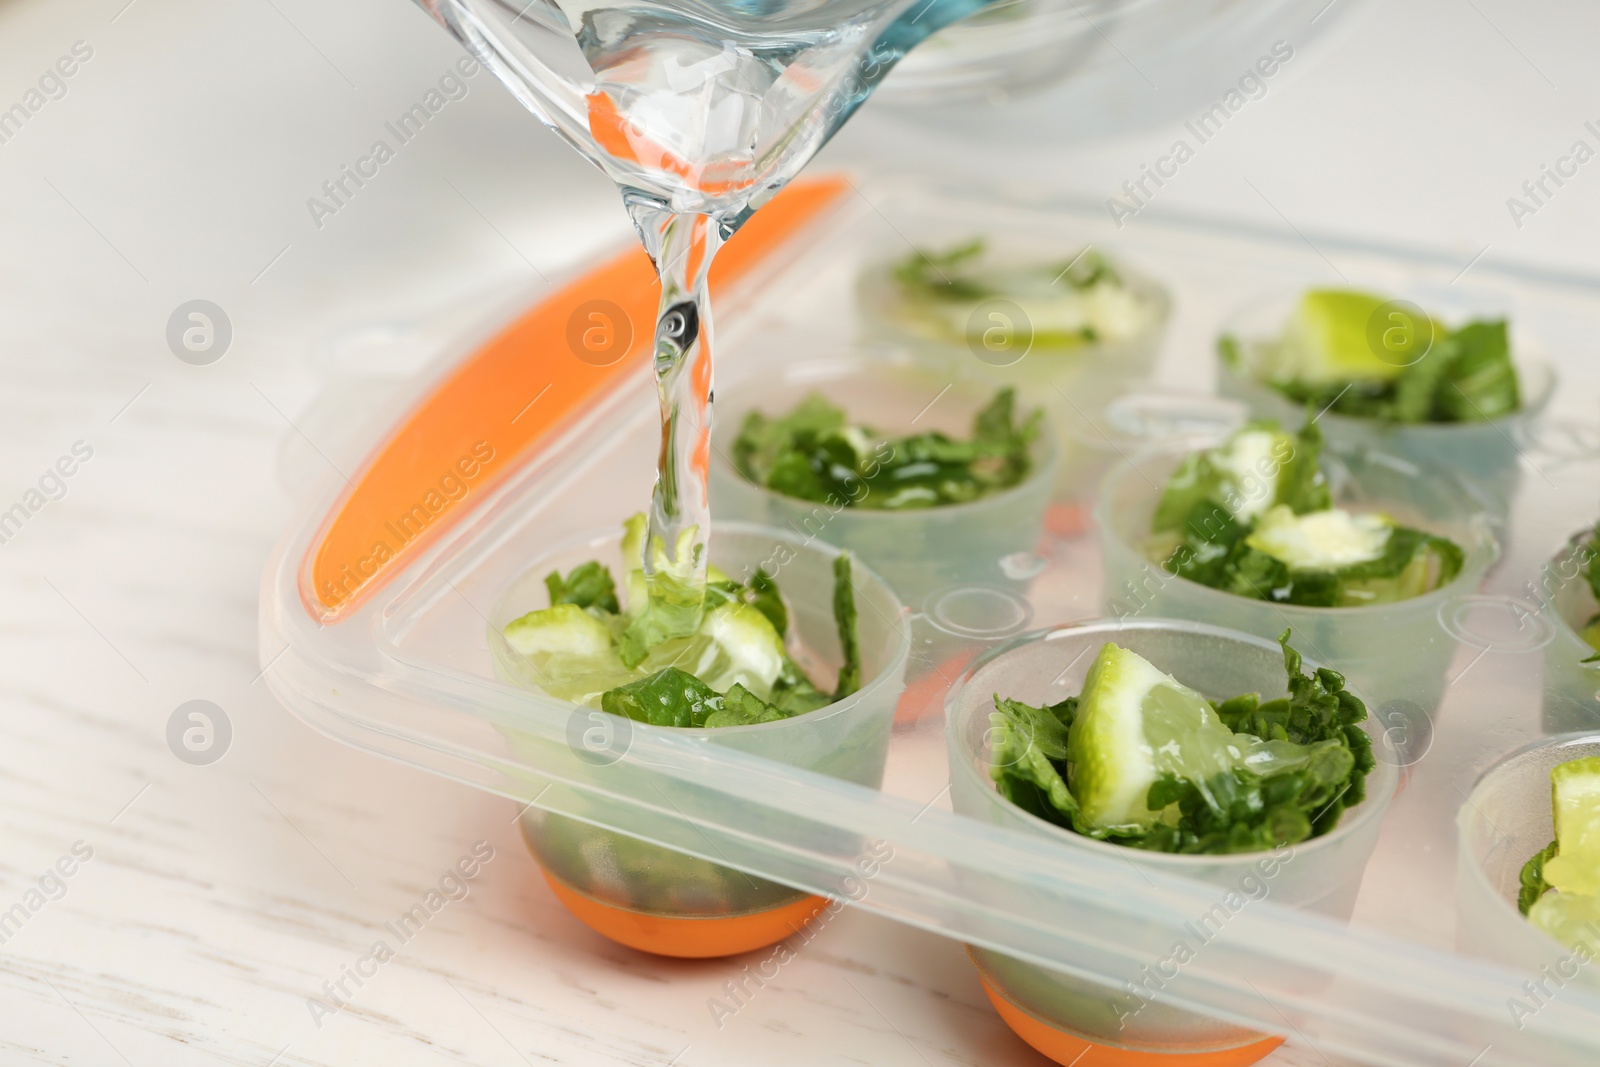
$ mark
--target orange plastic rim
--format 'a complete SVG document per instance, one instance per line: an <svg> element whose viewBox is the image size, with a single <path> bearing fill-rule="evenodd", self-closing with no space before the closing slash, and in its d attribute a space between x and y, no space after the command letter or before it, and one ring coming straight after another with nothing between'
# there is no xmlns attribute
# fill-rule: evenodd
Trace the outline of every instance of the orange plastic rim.
<svg viewBox="0 0 1600 1067"><path fill-rule="evenodd" d="M473 509L484 494L491 492L628 376L647 367L660 286L648 255L636 246L599 265L550 293L449 371L368 457L323 522L302 563L301 596L309 615L329 624L345 619ZM845 179L834 177L793 183L756 214L724 247L709 272L712 292L752 275L783 252L789 240L811 224L850 187ZM604 328L605 345L590 362L577 354L588 323Z"/></svg>
<svg viewBox="0 0 1600 1067"><path fill-rule="evenodd" d="M1007 1026L1034 1049L1064 1067L1215 1067L1247 1067L1260 1061L1280 1047L1285 1042L1282 1037L1272 1037L1233 1049L1192 1052L1156 1052L1099 1044L1044 1023L1014 1005L980 973L980 980L987 996Z"/></svg>
<svg viewBox="0 0 1600 1067"><path fill-rule="evenodd" d="M895 724L902 725L918 720L935 708L942 709L944 696L955 679L976 654L976 650L967 650L958 653L905 687L896 705Z"/></svg>
<svg viewBox="0 0 1600 1067"><path fill-rule="evenodd" d="M1046 530L1056 537L1069 538L1080 536L1087 528L1087 516L1082 505L1077 503L1056 503L1049 506L1046 513Z"/></svg>
<svg viewBox="0 0 1600 1067"><path fill-rule="evenodd" d="M789 904L760 913L722 918L681 918L650 915L596 901L541 869L556 898L581 922L612 941L652 954L682 958L713 958L739 954L775 944L796 933L828 902L822 897L808 896Z"/></svg>

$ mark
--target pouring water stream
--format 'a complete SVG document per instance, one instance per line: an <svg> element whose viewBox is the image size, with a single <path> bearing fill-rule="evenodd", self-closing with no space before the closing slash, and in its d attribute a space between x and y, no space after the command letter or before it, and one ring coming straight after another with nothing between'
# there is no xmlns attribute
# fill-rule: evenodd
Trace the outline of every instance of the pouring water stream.
<svg viewBox="0 0 1600 1067"><path fill-rule="evenodd" d="M585 0L417 0L540 117L615 180L662 283L653 359L661 410L662 437L644 563L652 582L662 564L695 589L705 582L710 514L708 490L712 385L712 329L705 281L717 249L747 218L792 179L862 103L898 60L935 30L985 7L994 0L675 0L590 3Z"/></svg>

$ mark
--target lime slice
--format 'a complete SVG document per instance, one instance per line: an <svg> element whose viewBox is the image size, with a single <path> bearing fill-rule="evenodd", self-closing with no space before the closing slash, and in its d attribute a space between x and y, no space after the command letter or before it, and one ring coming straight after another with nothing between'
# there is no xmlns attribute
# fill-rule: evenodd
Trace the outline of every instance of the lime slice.
<svg viewBox="0 0 1600 1067"><path fill-rule="evenodd" d="M707 615L690 648L701 645L701 638L707 639L699 651L691 673L719 693L725 693L735 684L741 684L764 700L770 696L774 682L784 667L785 649L782 639L767 616L754 606L741 603L731 603L719 606Z"/></svg>
<svg viewBox="0 0 1600 1067"><path fill-rule="evenodd" d="M1534 903L1529 912L1529 919L1532 924L1573 950L1585 946L1593 955L1600 955L1600 897L1559 892L1547 893Z"/></svg>
<svg viewBox="0 0 1600 1067"><path fill-rule="evenodd" d="M1351 290L1312 290L1305 293L1284 331L1273 377L1281 381L1293 381L1309 385L1323 385L1362 381L1386 382L1395 378L1410 360L1385 353L1383 358L1375 352L1369 337L1369 323L1386 302L1383 297Z"/></svg>
<svg viewBox="0 0 1600 1067"><path fill-rule="evenodd" d="M1340 603L1345 606L1365 606L1391 603L1414 598L1431 592L1447 582L1454 573L1454 564L1446 559L1441 549L1433 542L1429 542L1417 552L1397 575L1385 577L1375 576L1368 578L1343 578L1340 584Z"/></svg>
<svg viewBox="0 0 1600 1067"><path fill-rule="evenodd" d="M1217 447L1190 453L1168 480L1151 523L1153 531L1179 530L1190 518L1195 508L1203 501L1220 504L1239 521L1253 523L1280 498L1280 483L1286 478L1288 463L1295 455L1295 437L1270 426L1249 424Z"/></svg>
<svg viewBox="0 0 1600 1067"><path fill-rule="evenodd" d="M576 605L564 603L529 613L508 623L504 629L505 640L514 650L525 655L562 654L581 656L603 656L611 650L614 642L611 631L603 622Z"/></svg>
<svg viewBox="0 0 1600 1067"><path fill-rule="evenodd" d="M552 607L529 613L507 624L504 630L505 640L513 649L528 658L534 684L555 698L581 704L593 703L605 691L633 680L637 676L625 668L616 652L613 630L603 622L575 604L559 604Z"/></svg>
<svg viewBox="0 0 1600 1067"><path fill-rule="evenodd" d="M1297 515L1287 506L1279 505L1268 510L1246 541L1248 545L1283 562L1292 570L1335 570L1379 559L1383 556L1394 526L1393 521L1380 514L1354 514L1342 509L1333 509Z"/></svg>
<svg viewBox="0 0 1600 1067"><path fill-rule="evenodd" d="M1224 447L1211 453L1211 461L1225 477L1227 491L1222 495L1230 512L1241 522L1253 522L1277 501L1277 478L1284 466L1284 457L1294 455L1294 440L1291 435L1275 429L1247 429L1236 434Z"/></svg>
<svg viewBox="0 0 1600 1067"><path fill-rule="evenodd" d="M1233 767L1240 756L1233 734L1219 719L1209 702L1133 652L1110 643L1104 645L1087 675L1068 743L1068 759L1072 766L1072 791L1086 820L1102 829L1151 827L1162 817L1145 804L1150 785L1166 773L1199 783Z"/></svg>
<svg viewBox="0 0 1600 1067"><path fill-rule="evenodd" d="M1563 763L1552 770L1553 807L1558 853L1544 865L1545 881L1562 893L1594 897L1600 893L1600 757L1589 757Z"/></svg>

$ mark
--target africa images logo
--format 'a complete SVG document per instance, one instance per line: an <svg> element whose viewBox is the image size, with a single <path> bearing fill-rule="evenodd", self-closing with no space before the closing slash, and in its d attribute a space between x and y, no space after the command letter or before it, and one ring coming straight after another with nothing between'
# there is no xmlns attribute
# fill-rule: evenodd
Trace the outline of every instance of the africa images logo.
<svg viewBox="0 0 1600 1067"><path fill-rule="evenodd" d="M339 578L324 578L320 592L328 604L339 604L350 597L404 547L419 537L442 515L469 495L473 483L496 457L495 449L487 441L479 440L450 467L408 507L386 520L382 527L387 536L378 538L366 553L341 565Z"/></svg>
<svg viewBox="0 0 1600 1067"><path fill-rule="evenodd" d="M1177 177L1182 167L1195 157L1199 148L1215 138L1229 121L1250 103L1265 98L1269 91L1269 80L1295 57L1295 50L1286 40L1273 42L1269 53L1262 55L1210 106L1182 124L1195 143L1187 137L1176 138L1169 152L1148 163L1142 164L1138 175L1122 183L1122 194L1106 199L1106 208L1112 222L1120 229L1151 202L1167 181Z"/></svg>
<svg viewBox="0 0 1600 1067"><path fill-rule="evenodd" d="M450 103L465 99L471 90L467 80L483 69L472 57L462 57L438 79L436 88L431 86L420 100L394 120L383 124L387 136L376 138L367 153L356 159L353 164L341 164L333 176L323 182L320 193L307 198L306 205L315 229L323 229L326 219L337 214L352 201L358 192L379 175L381 168L395 158L399 149L417 137L431 120Z"/></svg>

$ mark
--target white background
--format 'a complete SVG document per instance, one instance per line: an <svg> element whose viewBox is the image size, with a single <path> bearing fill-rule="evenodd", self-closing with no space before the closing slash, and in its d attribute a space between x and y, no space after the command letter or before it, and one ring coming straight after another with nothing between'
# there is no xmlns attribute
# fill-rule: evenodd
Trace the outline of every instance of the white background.
<svg viewBox="0 0 1600 1067"><path fill-rule="evenodd" d="M0 0L0 107L9 106L80 39L94 55L0 152L0 508L11 505L77 440L95 455L0 553L0 910L9 906L79 839L95 857L0 950L0 1061L8 1063L544 1063L604 1064L1041 1063L992 1017L958 948L853 914L840 919L722 1032L706 1024L705 1004L738 965L658 962L602 943L560 911L516 839L511 804L383 762L315 735L283 712L257 679L256 604L260 566L301 492L359 444L360 417L430 357L432 341L630 235L611 186L482 74L336 216L315 227L305 202L448 69L459 50L417 7L399 0ZM1406 0L1381 5L1271 86L1161 192L1158 208L1405 244L1600 274L1600 160L1589 165L1519 230L1505 207L1522 185L1600 119L1599 10L1577 2ZM497 849L467 900L451 905L334 1020L316 1028L304 1003L480 838ZM1172 143L1177 123L1063 151L1032 180L1076 197L1101 200ZM194 297L221 304L235 331L228 356L209 368L180 364L164 341L168 314ZM199 697L224 707L235 733L225 760L201 769L177 761L164 741L172 709ZM909 134L869 106L818 165L875 165ZM996 141L961 154L965 170L1014 177L1023 150ZM1323 1062L1301 1051L1280 1062Z"/></svg>

